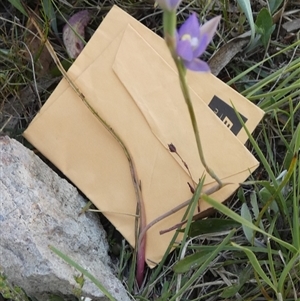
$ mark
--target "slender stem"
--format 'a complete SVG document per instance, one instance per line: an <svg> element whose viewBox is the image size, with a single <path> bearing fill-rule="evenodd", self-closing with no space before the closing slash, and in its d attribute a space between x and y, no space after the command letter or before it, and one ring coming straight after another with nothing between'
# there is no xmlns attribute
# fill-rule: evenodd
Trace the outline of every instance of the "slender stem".
<svg viewBox="0 0 300 301"><path fill-rule="evenodd" d="M175 33L177 17L176 16L176 12L174 11L164 11L163 16L163 21L164 35L166 43L169 49L174 49L176 41L175 40Z"/></svg>
<svg viewBox="0 0 300 301"><path fill-rule="evenodd" d="M188 206L192 199L190 199L186 201L173 208L155 219L145 226L140 233L139 240L143 239L144 236L149 229L156 224L165 218L177 212L187 206ZM202 194L209 195L210 195L220 189L219 185L218 185L209 189ZM165 233L169 231L162 230L161 232ZM230 184L231 183L225 183L223 186ZM199 214L199 212L196 216L195 214L195 219ZM187 221L183 221L182 224L183 224ZM201 195L200 198L201 200Z"/></svg>
<svg viewBox="0 0 300 301"><path fill-rule="evenodd" d="M173 58L175 62L178 71L180 83L183 95L187 105L191 120L198 150L199 156L202 163L207 173L218 183L220 189L223 185L222 181L217 177L217 176L214 172L207 164L204 155L198 127L197 122L190 95L185 75L185 69L182 64L182 63L178 57L173 55Z"/></svg>

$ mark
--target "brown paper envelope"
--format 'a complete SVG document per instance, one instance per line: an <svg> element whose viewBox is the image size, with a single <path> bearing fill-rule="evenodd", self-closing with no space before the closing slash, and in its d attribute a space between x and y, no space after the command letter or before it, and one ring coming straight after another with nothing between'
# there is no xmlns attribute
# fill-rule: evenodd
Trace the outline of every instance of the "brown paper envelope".
<svg viewBox="0 0 300 301"><path fill-rule="evenodd" d="M219 117L235 134L239 140L245 143L248 138L246 132L242 129L234 111L231 107L231 102L233 102L236 108L243 117L249 132L253 131L263 116L264 112L234 90L210 73L197 73L187 71L189 87L201 96L202 100L209 105L211 108ZM164 40L143 25L132 17L116 6L114 6L102 22L85 48L70 69L75 80L102 52L111 42L119 34L123 31L127 24L130 24L174 70L176 69L169 52L165 44ZM53 93L58 96L68 85L66 81L62 80L58 87Z"/></svg>
<svg viewBox="0 0 300 301"><path fill-rule="evenodd" d="M186 106L179 87L176 74L165 61L129 24L113 40L97 58L79 74L74 67L70 70L69 75L99 114L108 121L125 142L134 159L141 184L145 206L147 223L193 196L186 183L192 181L182 163L168 151L167 144L173 142L189 167L196 182L205 171L197 155L197 150ZM134 217L129 216L136 213L136 201L127 160L120 146L86 107L71 88L63 83L54 92L23 135L34 145L86 194L89 199L99 208L133 246L135 242ZM234 192L240 182L244 181L259 164L244 146L223 124L193 90L191 94L199 124L206 160L222 180L233 184L226 186L212 196L222 202ZM148 266L152 266L160 261L172 237L174 232L160 236L158 232L180 222L184 209L157 224L147 232L146 255ZM212 179L207 175L205 189L213 185ZM208 204L201 202L201 211L209 208Z"/></svg>

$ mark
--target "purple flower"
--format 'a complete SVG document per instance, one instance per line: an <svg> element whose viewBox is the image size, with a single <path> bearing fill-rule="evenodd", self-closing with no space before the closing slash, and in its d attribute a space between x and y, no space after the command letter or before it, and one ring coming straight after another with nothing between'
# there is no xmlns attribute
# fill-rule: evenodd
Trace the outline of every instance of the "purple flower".
<svg viewBox="0 0 300 301"><path fill-rule="evenodd" d="M179 29L176 35L176 52L181 59L183 63L186 68L195 71L206 72L211 71L207 63L197 58L202 55L211 41L216 31L218 25L221 18L220 16L215 17L201 26L195 13L193 13Z"/></svg>
<svg viewBox="0 0 300 301"><path fill-rule="evenodd" d="M160 7L164 10L169 11L175 11L179 5L182 1L183 0L156 0L156 1Z"/></svg>

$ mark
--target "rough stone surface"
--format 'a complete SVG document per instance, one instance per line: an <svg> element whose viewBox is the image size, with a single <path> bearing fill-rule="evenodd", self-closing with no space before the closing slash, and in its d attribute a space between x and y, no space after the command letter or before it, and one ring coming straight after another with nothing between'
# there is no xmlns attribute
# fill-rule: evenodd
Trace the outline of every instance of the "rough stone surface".
<svg viewBox="0 0 300 301"><path fill-rule="evenodd" d="M86 203L75 188L65 180L61 178L31 151L22 146L19 142L7 137L0 137L0 268L11 283L23 288L28 296L44 301L48 300L51 295L63 296L64 300L74 300L74 288L79 287L74 279L74 275L80 276L80 272L71 267L49 249L48 245L52 245L68 256L88 271L119 301L129 299L124 288L118 279L114 276L110 259L107 254L108 246L105 233L96 215L89 213L77 216L81 209ZM85 279L85 283L82 289L82 296L101 301L108 300L104 295L89 279Z"/></svg>

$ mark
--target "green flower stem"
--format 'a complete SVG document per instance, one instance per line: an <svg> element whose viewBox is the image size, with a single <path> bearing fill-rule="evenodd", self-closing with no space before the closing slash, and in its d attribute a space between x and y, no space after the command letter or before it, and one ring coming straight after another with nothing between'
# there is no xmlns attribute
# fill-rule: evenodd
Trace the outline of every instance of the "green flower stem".
<svg viewBox="0 0 300 301"><path fill-rule="evenodd" d="M174 11L164 11L163 16L163 20L164 36L166 43L172 54L172 56L175 55L175 50L176 42L175 38L176 20L177 22L176 12Z"/></svg>
<svg viewBox="0 0 300 301"><path fill-rule="evenodd" d="M165 11L163 14L163 21L164 35L166 39L167 44L170 49L170 47L174 48L175 44L175 39L176 19L177 19L175 11Z"/></svg>
<svg viewBox="0 0 300 301"><path fill-rule="evenodd" d="M204 156L203 149L201 141L198 127L196 118L189 91L185 76L186 72L186 70L181 61L176 55L174 56L174 52L175 51L171 50L172 55L176 65L178 71L181 88L185 101L187 105L190 116L197 145L199 156L202 163L206 171L218 184L220 189L223 185L222 181L220 180L214 172L207 164Z"/></svg>
<svg viewBox="0 0 300 301"><path fill-rule="evenodd" d="M185 101L187 105L190 116L197 145L199 156L202 163L206 171L218 184L220 189L223 185L221 181L214 172L207 164L203 153L203 149L201 141L198 127L197 122L192 103L185 75L186 75L186 70L176 52L175 30L176 28L176 12L172 11L164 11L163 16L163 22L165 38L166 43L170 51L178 71L181 88Z"/></svg>

